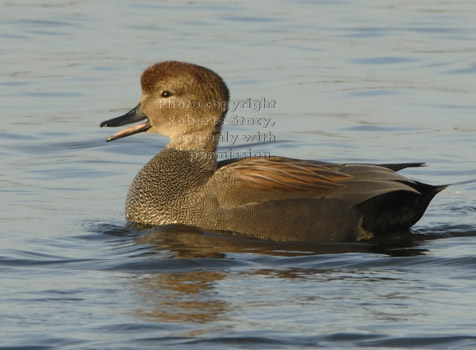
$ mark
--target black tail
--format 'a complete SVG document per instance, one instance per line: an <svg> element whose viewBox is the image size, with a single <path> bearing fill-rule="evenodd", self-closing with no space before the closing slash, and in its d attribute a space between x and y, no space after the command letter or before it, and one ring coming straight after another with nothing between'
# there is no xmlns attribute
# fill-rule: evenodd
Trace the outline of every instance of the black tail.
<svg viewBox="0 0 476 350"><path fill-rule="evenodd" d="M418 182L404 182L408 185L414 188L418 193L407 191L397 191L386 193L370 199L356 206L364 215L363 225L365 229L376 234L383 233L389 233L408 229L421 219L433 197L449 185L438 186L434 186Z"/></svg>

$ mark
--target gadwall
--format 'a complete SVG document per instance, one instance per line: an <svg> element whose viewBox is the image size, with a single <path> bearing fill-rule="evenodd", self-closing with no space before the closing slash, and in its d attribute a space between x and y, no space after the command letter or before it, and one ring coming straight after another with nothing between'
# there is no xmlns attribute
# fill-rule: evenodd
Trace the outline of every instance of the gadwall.
<svg viewBox="0 0 476 350"><path fill-rule="evenodd" d="M141 132L154 132L170 137L170 143L149 161L136 176L130 187L126 203L126 217L129 221L149 225L184 224L215 232L225 232L267 240L295 242L328 242L360 240L406 230L421 218L432 198L447 186L433 186L411 180L396 173L403 168L420 166L424 163L386 164L377 165L361 164L336 164L274 156L266 157L255 157L217 161L215 153L223 121L228 107L229 93L226 85L219 75L206 68L188 63L169 61L156 64L146 69L141 77L142 96L138 105L123 116L103 122L99 126L115 127L135 122L144 121L117 133L106 140L110 141Z"/></svg>

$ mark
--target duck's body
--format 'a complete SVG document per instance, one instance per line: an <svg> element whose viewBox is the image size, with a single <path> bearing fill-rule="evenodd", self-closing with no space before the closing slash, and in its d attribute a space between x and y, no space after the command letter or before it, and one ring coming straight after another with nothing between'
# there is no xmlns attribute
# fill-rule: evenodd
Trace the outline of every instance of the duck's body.
<svg viewBox="0 0 476 350"><path fill-rule="evenodd" d="M126 216L129 221L154 225L177 223L191 225L207 230L231 232L251 237L281 241L345 241L371 238L375 234L389 233L407 229L420 219L432 198L446 186L432 186L409 180L395 172L411 165L420 167L421 163L378 165L356 164L334 164L277 157L248 158L216 162L215 152L221 125L225 114L228 91L222 80L214 73L202 67L178 62L164 62L148 68L142 76L143 97L139 105L125 116L102 123L102 126L116 126L147 118L147 122L127 129L114 135L111 140L142 131L155 131L171 137L171 143L153 158L138 174L131 185L127 199ZM194 121L178 125L176 121L181 119ZM185 107L188 100L190 107L176 108L181 101Z"/></svg>

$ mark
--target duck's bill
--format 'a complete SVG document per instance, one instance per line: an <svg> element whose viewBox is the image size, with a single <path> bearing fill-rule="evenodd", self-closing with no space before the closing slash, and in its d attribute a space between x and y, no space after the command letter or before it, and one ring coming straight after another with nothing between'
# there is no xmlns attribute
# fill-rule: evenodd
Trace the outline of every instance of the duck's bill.
<svg viewBox="0 0 476 350"><path fill-rule="evenodd" d="M136 122L145 120L145 122L129 127L118 132L111 136L106 140L107 142L111 141L145 131L151 127L148 117L144 114L140 107L140 104L139 104L127 113L125 115L105 121L100 124L100 127L114 127L121 126Z"/></svg>

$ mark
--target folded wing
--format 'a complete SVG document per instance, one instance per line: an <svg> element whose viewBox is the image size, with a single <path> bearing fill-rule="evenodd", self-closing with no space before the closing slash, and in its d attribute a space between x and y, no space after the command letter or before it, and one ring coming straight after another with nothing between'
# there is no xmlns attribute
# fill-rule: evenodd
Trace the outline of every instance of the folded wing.
<svg viewBox="0 0 476 350"><path fill-rule="evenodd" d="M341 200L352 206L382 194L395 191L405 191L419 193L414 187L414 182L396 173L393 169L400 169L410 166L420 166L420 163L382 165L350 164L334 164L322 162L300 160L282 157L269 157L265 158L247 158L231 161L219 162L218 168L213 177L207 184L222 206L235 206L269 201L302 198L325 198Z"/></svg>

